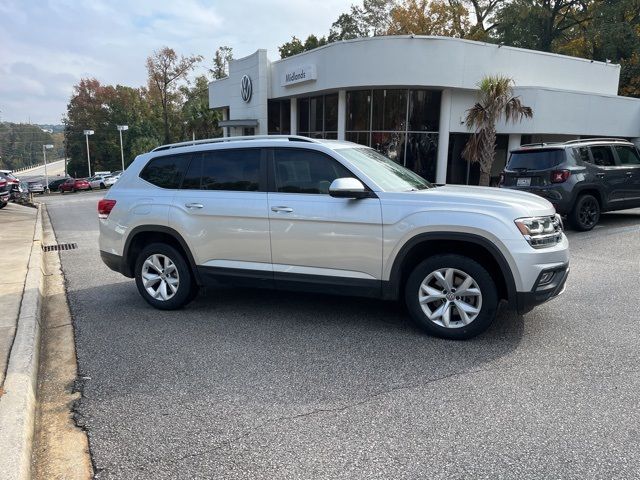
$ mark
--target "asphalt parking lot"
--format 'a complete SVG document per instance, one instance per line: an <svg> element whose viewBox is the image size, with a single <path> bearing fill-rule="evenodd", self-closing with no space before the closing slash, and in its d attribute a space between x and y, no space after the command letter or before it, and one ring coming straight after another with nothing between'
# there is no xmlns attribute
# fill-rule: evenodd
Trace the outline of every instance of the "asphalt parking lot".
<svg viewBox="0 0 640 480"><path fill-rule="evenodd" d="M522 317L505 312L487 333L469 342L453 342L428 337L413 327L398 304L370 300L295 293L236 289L211 289L184 310L170 313L151 309L138 294L133 281L108 270L100 260L97 245L96 203L102 192L44 197L59 242L77 242L78 250L60 252L75 326L79 368L86 381L78 413L87 428L98 478L161 478L530 479L632 479L640 470L640 291L637 286L640 263L640 209L605 215L598 229L584 234L570 232L572 268L566 294Z"/></svg>

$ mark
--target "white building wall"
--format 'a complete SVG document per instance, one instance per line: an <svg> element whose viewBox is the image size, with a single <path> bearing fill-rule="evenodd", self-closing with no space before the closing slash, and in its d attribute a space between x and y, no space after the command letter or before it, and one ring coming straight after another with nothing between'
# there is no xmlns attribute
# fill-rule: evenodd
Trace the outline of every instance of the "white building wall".
<svg viewBox="0 0 640 480"><path fill-rule="evenodd" d="M632 137L640 137L640 99L606 95L599 95L532 87L516 87L515 94L521 97L522 102L533 109L534 116L531 120L526 119L516 124L498 124L497 129L500 134L559 134L571 136L590 135ZM451 132L468 132L464 122L466 112L477 100L477 92L468 90L455 90L453 94L451 121Z"/></svg>
<svg viewBox="0 0 640 480"><path fill-rule="evenodd" d="M223 79L214 81L209 84L209 102L210 108L229 106L229 120L239 120L256 119L259 123L255 133L267 134L267 103L269 88L270 63L267 57L267 51L262 49L249 56L230 62L229 69L229 76ZM248 75L252 81L253 90L252 97L248 103L241 98L241 83L243 75ZM240 131L233 134L241 134Z"/></svg>

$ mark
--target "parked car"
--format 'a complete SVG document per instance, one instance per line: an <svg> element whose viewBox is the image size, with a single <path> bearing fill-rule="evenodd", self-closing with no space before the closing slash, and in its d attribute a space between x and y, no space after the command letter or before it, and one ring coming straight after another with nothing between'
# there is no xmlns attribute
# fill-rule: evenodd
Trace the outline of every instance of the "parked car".
<svg viewBox="0 0 640 480"><path fill-rule="evenodd" d="M49 186L49 191L53 192L54 191L59 191L59 186L67 180L67 177L64 178L62 178L51 181L48 186Z"/></svg>
<svg viewBox="0 0 640 480"><path fill-rule="evenodd" d="M69 178L59 186L59 191L62 193L69 192L73 192L85 190L90 190L90 183L85 179L81 179Z"/></svg>
<svg viewBox="0 0 640 480"><path fill-rule="evenodd" d="M104 178L104 183L106 187L110 187L112 186L119 180L121 173L117 173L119 174L114 174Z"/></svg>
<svg viewBox="0 0 640 480"><path fill-rule="evenodd" d="M534 193L550 201L559 213L567 216L572 226L579 231L590 231L598 222L602 212L640 207L640 154L635 146L628 141L615 139L588 139L557 143L546 143L523 146L512 151L509 161L501 176L501 187Z"/></svg>
<svg viewBox="0 0 640 480"><path fill-rule="evenodd" d="M8 203L10 199L10 186L8 182L4 177L0 176L0 209L4 208Z"/></svg>
<svg viewBox="0 0 640 480"><path fill-rule="evenodd" d="M106 188L105 181L106 176L98 175L92 177L87 179L90 185L91 189L104 189Z"/></svg>
<svg viewBox="0 0 640 480"><path fill-rule="evenodd" d="M17 199L20 195L20 180L16 176L12 174L10 170L0 170L0 178L4 178L7 182L9 186L10 196L11 200Z"/></svg>
<svg viewBox="0 0 640 480"><path fill-rule="evenodd" d="M28 189L30 193L34 193L43 194L45 190L43 185L42 182L38 181L31 181L33 182L28 182Z"/></svg>
<svg viewBox="0 0 640 480"><path fill-rule="evenodd" d="M100 222L99 249L104 263L110 268L134 279L140 294L153 307L165 310L179 309L193 299L201 286L223 282L234 284L404 300L414 320L431 335L464 340L482 332L494 321L500 300L522 313L562 293L569 271L568 243L559 217L550 202L530 193L468 186L436 186L370 148L351 143L292 136L272 136L168 145L138 156L116 184L97 205Z"/></svg>

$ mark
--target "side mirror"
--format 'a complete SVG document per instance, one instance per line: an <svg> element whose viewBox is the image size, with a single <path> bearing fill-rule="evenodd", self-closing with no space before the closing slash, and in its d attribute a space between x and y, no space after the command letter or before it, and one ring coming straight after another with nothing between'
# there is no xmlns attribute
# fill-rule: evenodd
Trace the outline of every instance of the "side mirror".
<svg viewBox="0 0 640 480"><path fill-rule="evenodd" d="M330 196L337 198L353 198L357 199L371 197L370 193L358 179L347 177L345 178L337 178L330 184L329 191Z"/></svg>

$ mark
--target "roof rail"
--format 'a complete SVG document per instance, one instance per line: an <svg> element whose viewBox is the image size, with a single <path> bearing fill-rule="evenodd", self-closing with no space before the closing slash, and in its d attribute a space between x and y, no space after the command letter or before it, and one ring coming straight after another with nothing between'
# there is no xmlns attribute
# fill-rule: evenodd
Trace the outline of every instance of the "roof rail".
<svg viewBox="0 0 640 480"><path fill-rule="evenodd" d="M537 143L523 144L516 148L528 147L543 146L551 146L558 145L561 143L555 142L539 142Z"/></svg>
<svg viewBox="0 0 640 480"><path fill-rule="evenodd" d="M308 137L296 135L254 135L252 136L242 136L222 137L181 142L177 143L162 145L155 148L151 151L153 152L188 146L216 143L221 143L234 141L257 140L280 140L297 141L313 143L320 143L319 140Z"/></svg>
<svg viewBox="0 0 640 480"><path fill-rule="evenodd" d="M627 140L622 138L604 137L596 137L594 138L580 139L572 140L564 142L566 144L571 144L588 142L597 141L616 142L631 143Z"/></svg>

